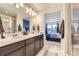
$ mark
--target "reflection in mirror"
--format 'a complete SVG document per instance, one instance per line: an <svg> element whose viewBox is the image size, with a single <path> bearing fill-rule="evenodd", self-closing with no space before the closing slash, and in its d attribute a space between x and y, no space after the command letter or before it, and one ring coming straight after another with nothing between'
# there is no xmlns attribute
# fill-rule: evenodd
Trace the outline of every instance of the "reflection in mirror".
<svg viewBox="0 0 79 59"><path fill-rule="evenodd" d="M1 16L2 25L4 29L4 33L3 33L5 37L9 37L13 34L11 33L15 33L17 29L16 26L17 25L16 22L16 14L17 16L16 9L15 10L14 5L10 5L9 3L4 3L0 4L0 18Z"/></svg>
<svg viewBox="0 0 79 59"><path fill-rule="evenodd" d="M1 15L2 23L3 21L3 26L5 33L12 33L16 32L16 18L11 17L3 15Z"/></svg>
<svg viewBox="0 0 79 59"><path fill-rule="evenodd" d="M3 24L3 28L4 28L4 35L5 35L5 37L8 37L8 36L11 37L12 36L12 37L16 35L17 36L20 35L19 33L21 33L21 35L23 35L23 33L28 33L32 26L32 25L34 22L33 22L34 20L31 20L31 18L36 16L36 11L32 7L26 4L23 4L23 7L22 6L19 6L19 8L17 8L16 3L10 4L9 3L2 3L2 4L0 4L0 16L1 16L1 19ZM18 31L18 26L20 25L20 26L22 30ZM25 8L28 7L28 10ZM30 8L31 8L31 11L30 11ZM28 13L26 11L29 11ZM30 22L32 22L30 23ZM30 24L31 24L31 25ZM17 35L16 34L17 34Z"/></svg>
<svg viewBox="0 0 79 59"><path fill-rule="evenodd" d="M28 33L30 28L30 21L29 23L30 18L29 17L25 17L23 20L23 33L24 35Z"/></svg>

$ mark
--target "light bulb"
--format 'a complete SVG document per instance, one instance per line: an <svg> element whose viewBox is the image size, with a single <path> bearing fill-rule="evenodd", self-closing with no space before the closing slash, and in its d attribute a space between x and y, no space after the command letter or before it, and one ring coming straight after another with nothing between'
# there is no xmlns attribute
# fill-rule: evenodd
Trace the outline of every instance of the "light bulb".
<svg viewBox="0 0 79 59"><path fill-rule="evenodd" d="M16 8L19 8L19 4L16 4Z"/></svg>
<svg viewBox="0 0 79 59"><path fill-rule="evenodd" d="M32 14L32 16L34 16L34 12L35 13L33 9Z"/></svg>
<svg viewBox="0 0 79 59"><path fill-rule="evenodd" d="M34 9L32 13L34 14Z"/></svg>
<svg viewBox="0 0 79 59"><path fill-rule="evenodd" d="M20 3L20 6L23 7L23 3Z"/></svg>
<svg viewBox="0 0 79 59"><path fill-rule="evenodd" d="M38 13L34 13L35 17L37 14Z"/></svg>
<svg viewBox="0 0 79 59"><path fill-rule="evenodd" d="M32 16L34 16L34 9L32 12Z"/></svg>
<svg viewBox="0 0 79 59"><path fill-rule="evenodd" d="M32 17L32 9L30 7L29 12Z"/></svg>
<svg viewBox="0 0 79 59"><path fill-rule="evenodd" d="M31 12L29 12L29 15L31 15Z"/></svg>
<svg viewBox="0 0 79 59"><path fill-rule="evenodd" d="M26 8L26 13L30 12L29 11L29 8Z"/></svg>
<svg viewBox="0 0 79 59"><path fill-rule="evenodd" d="M34 15L32 12L32 17Z"/></svg>
<svg viewBox="0 0 79 59"><path fill-rule="evenodd" d="M30 7L29 11L31 12L32 10Z"/></svg>

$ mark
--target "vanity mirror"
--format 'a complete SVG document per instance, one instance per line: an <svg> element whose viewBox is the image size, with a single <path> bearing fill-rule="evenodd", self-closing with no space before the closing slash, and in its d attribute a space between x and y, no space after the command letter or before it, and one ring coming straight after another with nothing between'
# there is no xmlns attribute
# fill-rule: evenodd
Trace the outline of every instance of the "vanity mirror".
<svg viewBox="0 0 79 59"><path fill-rule="evenodd" d="M24 35L28 33L30 30L30 17L29 16L25 16L23 19L23 33Z"/></svg>
<svg viewBox="0 0 79 59"><path fill-rule="evenodd" d="M22 34L21 35L23 35L23 32L24 34L27 34L28 32L32 32L30 30L31 29L33 24L35 23L33 21L34 21L34 18L37 14L34 10L33 8L31 8L31 6L29 7L27 4L23 4L23 7L22 6L20 6L20 3L18 9L17 6L16 6L17 4L16 3L10 4L9 3L2 3L2 4L0 4L0 16L1 16L1 19L3 24L4 32L5 34L4 35L5 35L5 37L8 37L9 36L9 37L13 35L13 36L16 36L14 34L17 33L17 37L19 35L18 32L21 32ZM28 7L27 6L28 6ZM26 8L27 7L27 8Z"/></svg>
<svg viewBox="0 0 79 59"><path fill-rule="evenodd" d="M1 19L2 19L3 26L5 33L12 33L16 32L16 18L15 17L11 17L6 15L1 15Z"/></svg>

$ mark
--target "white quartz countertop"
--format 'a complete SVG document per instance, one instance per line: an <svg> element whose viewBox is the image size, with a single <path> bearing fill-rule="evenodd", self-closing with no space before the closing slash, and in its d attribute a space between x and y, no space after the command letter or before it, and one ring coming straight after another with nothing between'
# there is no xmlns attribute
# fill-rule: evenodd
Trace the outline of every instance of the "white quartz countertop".
<svg viewBox="0 0 79 59"><path fill-rule="evenodd" d="M8 37L4 39L0 39L0 47L1 47L11 44L21 41L26 40L33 37L43 34L41 33L33 33L35 34L31 33L30 34L24 35L13 37Z"/></svg>

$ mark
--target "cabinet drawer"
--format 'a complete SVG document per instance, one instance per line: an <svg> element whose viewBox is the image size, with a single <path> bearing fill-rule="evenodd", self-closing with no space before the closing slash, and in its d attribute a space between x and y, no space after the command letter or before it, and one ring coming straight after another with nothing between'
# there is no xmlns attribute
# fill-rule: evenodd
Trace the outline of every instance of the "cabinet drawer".
<svg viewBox="0 0 79 59"><path fill-rule="evenodd" d="M12 53L6 56L25 56L25 47L21 47L23 48L18 49Z"/></svg>
<svg viewBox="0 0 79 59"><path fill-rule="evenodd" d="M26 40L26 45L31 43L35 41L34 38L31 38Z"/></svg>
<svg viewBox="0 0 79 59"><path fill-rule="evenodd" d="M9 53L10 53L15 50L23 46L25 46L25 41L20 41L22 42L19 42L6 46L0 48L0 55L3 55L1 56L6 55Z"/></svg>

